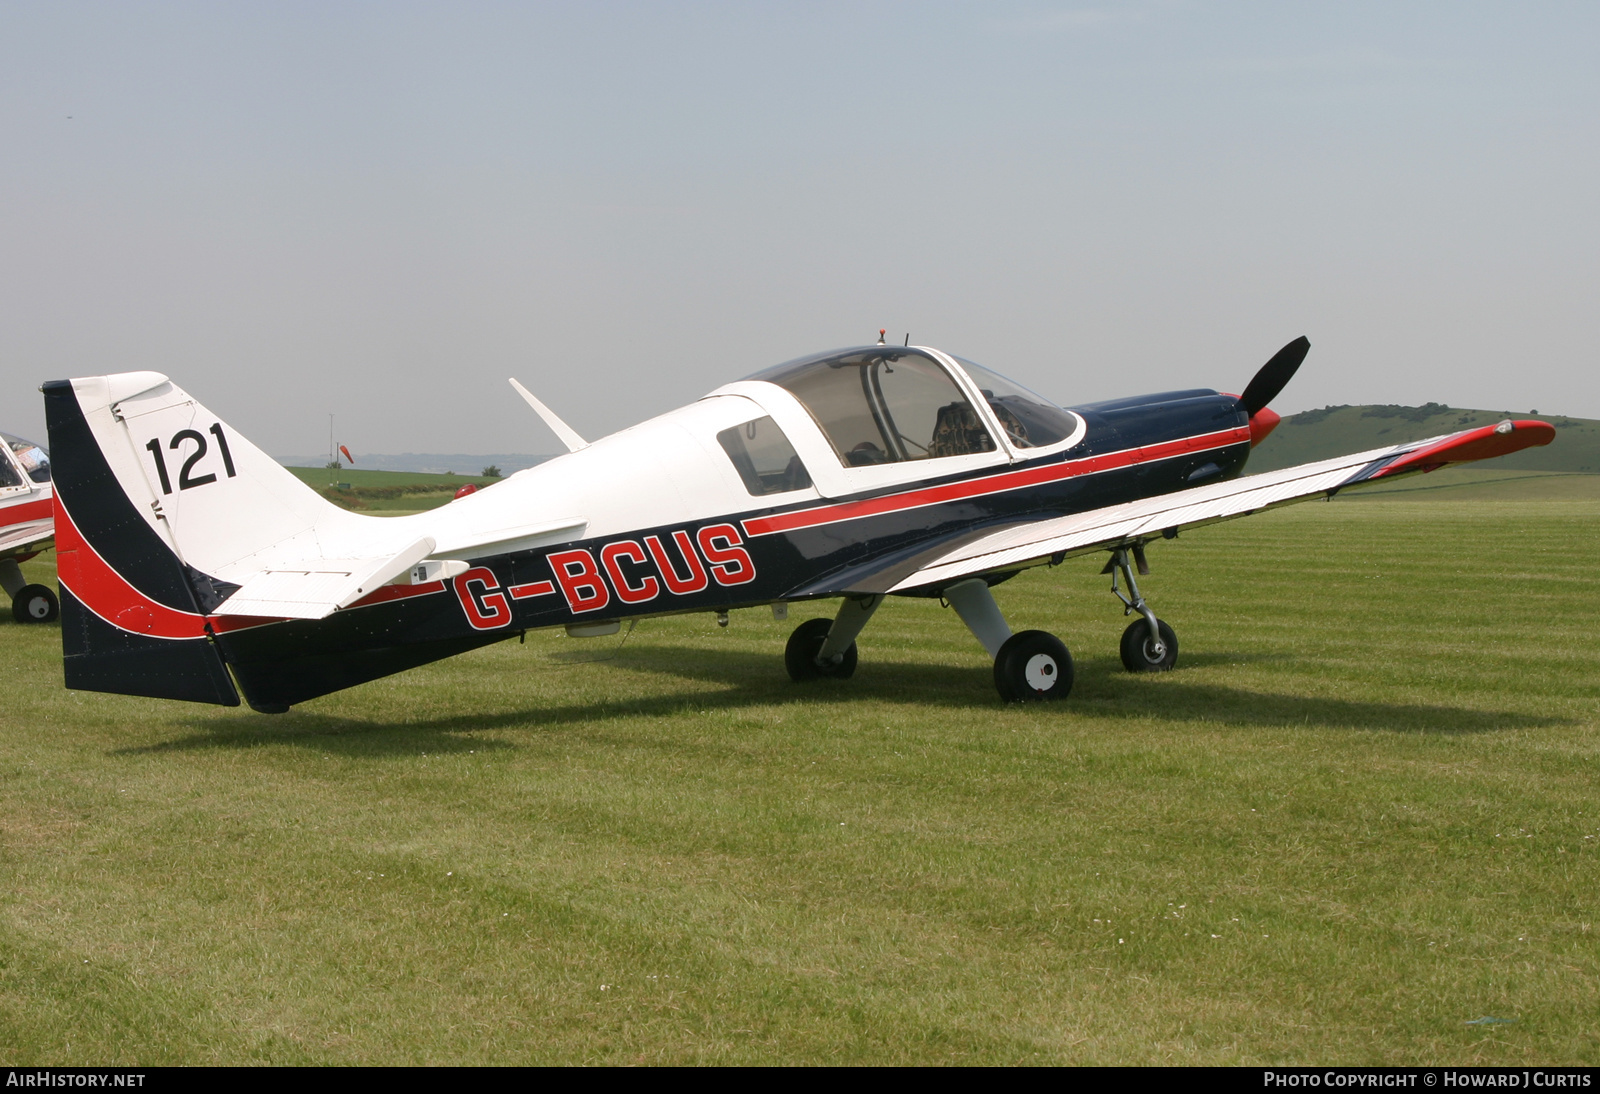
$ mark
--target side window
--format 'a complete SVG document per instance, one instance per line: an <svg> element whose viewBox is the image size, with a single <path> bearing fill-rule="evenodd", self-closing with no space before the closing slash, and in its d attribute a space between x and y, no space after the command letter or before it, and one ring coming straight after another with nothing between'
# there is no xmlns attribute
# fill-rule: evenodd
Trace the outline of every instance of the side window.
<svg viewBox="0 0 1600 1094"><path fill-rule="evenodd" d="M845 466L854 467L930 459L995 451L995 443L954 381L934 359L916 351L896 349L837 354L780 365L751 377L780 385L795 395L811 414Z"/></svg>
<svg viewBox="0 0 1600 1094"><path fill-rule="evenodd" d="M0 438L14 453L23 473L37 483L46 483L50 481L49 457L45 450L32 442L0 432ZM5 486L16 485L9 482L11 474L9 469L0 471L0 478L8 480L0 484ZM4 457L0 457L0 464L5 463Z"/></svg>
<svg viewBox="0 0 1600 1094"><path fill-rule="evenodd" d="M750 494L761 496L808 488L812 485L810 477L794 448L771 417L763 417L717 433L718 441L733 463Z"/></svg>
<svg viewBox="0 0 1600 1094"><path fill-rule="evenodd" d="M0 454L0 490L23 487L24 482L15 465L5 454Z"/></svg>

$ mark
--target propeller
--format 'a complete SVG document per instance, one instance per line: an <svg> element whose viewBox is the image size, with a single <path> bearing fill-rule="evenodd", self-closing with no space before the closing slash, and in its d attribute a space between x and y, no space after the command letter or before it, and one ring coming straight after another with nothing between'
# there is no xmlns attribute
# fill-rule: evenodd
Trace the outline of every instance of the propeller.
<svg viewBox="0 0 1600 1094"><path fill-rule="evenodd" d="M1295 374L1309 352L1310 344L1308 339L1302 336L1283 347L1258 371L1240 397L1242 403L1248 414L1252 416L1265 407L1277 396Z"/></svg>

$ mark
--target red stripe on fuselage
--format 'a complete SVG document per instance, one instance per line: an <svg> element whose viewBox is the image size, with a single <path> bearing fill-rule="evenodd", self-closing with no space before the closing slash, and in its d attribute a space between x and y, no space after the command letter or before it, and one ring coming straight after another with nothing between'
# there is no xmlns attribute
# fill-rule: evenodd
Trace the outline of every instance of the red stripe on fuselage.
<svg viewBox="0 0 1600 1094"><path fill-rule="evenodd" d="M445 591L444 581L436 581L414 586L383 586L339 611L344 611ZM210 616L211 628L217 633L227 633L272 624L292 621L286 617L225 616Z"/></svg>
<svg viewBox="0 0 1600 1094"><path fill-rule="evenodd" d="M53 500L49 497L8 506L0 505L0 527L25 523L50 517L53 511Z"/></svg>
<svg viewBox="0 0 1600 1094"><path fill-rule="evenodd" d="M1009 491L1206 450L1226 447L1251 440L1249 427L1235 428L1102 455L966 480L886 496L745 520L741 523L748 536L760 536Z"/></svg>
<svg viewBox="0 0 1600 1094"><path fill-rule="evenodd" d="M348 605L345 610L445 591L445 584L442 579L418 585L405 586L399 585L388 585L382 586L370 594Z"/></svg>

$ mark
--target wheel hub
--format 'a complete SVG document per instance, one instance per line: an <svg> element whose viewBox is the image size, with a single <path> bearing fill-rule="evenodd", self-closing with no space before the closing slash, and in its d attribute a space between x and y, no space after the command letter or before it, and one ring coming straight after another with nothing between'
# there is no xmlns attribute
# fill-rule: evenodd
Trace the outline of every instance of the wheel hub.
<svg viewBox="0 0 1600 1094"><path fill-rule="evenodd" d="M1036 654L1028 660L1024 670L1024 680L1036 691L1046 691L1054 687L1059 677L1055 659L1047 654Z"/></svg>

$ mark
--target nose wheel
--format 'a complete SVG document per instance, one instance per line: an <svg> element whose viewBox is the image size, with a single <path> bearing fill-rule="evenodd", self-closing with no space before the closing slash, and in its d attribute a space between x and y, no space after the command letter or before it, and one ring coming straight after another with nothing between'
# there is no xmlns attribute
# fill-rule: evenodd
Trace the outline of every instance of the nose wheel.
<svg viewBox="0 0 1600 1094"><path fill-rule="evenodd" d="M1157 618L1139 591L1134 574L1135 565L1140 574L1149 574L1142 543L1128 548L1120 548L1113 551L1104 571L1111 573L1113 594L1124 604L1124 615L1139 615L1125 630L1120 641L1120 655L1125 668L1132 673L1168 671L1177 665L1178 643L1173 629L1165 622ZM1128 591L1126 596L1118 587L1118 575L1124 579Z"/></svg>
<svg viewBox="0 0 1600 1094"><path fill-rule="evenodd" d="M1176 665L1178 653L1178 644L1174 631L1164 620L1155 620L1160 643L1152 639L1150 624L1146 619L1140 618L1131 623L1124 631L1120 644L1121 659L1125 668L1132 673L1168 671Z"/></svg>

